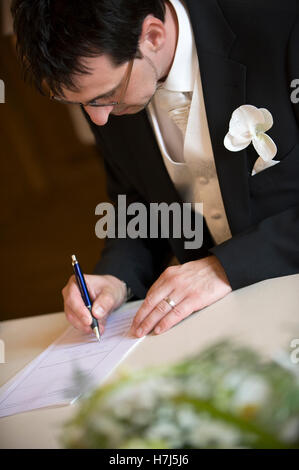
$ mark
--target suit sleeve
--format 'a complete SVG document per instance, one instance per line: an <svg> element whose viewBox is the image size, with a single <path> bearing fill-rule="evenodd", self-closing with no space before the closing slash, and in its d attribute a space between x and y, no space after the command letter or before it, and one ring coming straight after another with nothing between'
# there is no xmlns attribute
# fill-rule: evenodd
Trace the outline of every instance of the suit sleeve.
<svg viewBox="0 0 299 470"><path fill-rule="evenodd" d="M224 269L233 290L267 279L299 273L299 207L296 207L268 218L244 232L234 236L229 240L220 245L209 250L219 259Z"/></svg>
<svg viewBox="0 0 299 470"><path fill-rule="evenodd" d="M209 250L220 260L233 290L267 279L299 273L299 196L295 203L285 210L266 218L242 233L235 235L229 240L222 244ZM299 38L299 17L298 15L290 36L288 52L288 71L290 82L295 78L299 78L299 62L298 58ZM298 143L299 141L299 103L292 103L293 109L298 131ZM299 185L299 172L289 175L293 182L290 186L290 191L294 191L295 178L297 178L297 185ZM295 159L299 159L299 145L297 145Z"/></svg>

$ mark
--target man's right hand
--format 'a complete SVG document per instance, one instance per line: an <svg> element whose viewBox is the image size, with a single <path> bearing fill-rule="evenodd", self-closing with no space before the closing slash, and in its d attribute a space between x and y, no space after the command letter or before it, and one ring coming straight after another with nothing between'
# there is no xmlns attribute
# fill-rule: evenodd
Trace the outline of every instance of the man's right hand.
<svg viewBox="0 0 299 470"><path fill-rule="evenodd" d="M106 321L108 314L120 306L124 302L126 295L126 287L124 283L113 275L84 275L88 290L93 303L92 308L92 313L94 317L98 319L100 333L103 334ZM76 328L86 333L91 333L90 327L92 320L90 313L83 301L74 275L70 277L66 286L63 288L62 293L64 300L64 310L68 321Z"/></svg>

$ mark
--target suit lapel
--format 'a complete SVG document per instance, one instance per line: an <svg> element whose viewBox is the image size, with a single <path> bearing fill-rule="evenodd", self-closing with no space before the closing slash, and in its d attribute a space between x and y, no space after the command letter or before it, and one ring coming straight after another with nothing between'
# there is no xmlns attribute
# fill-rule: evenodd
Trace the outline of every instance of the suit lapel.
<svg viewBox="0 0 299 470"><path fill-rule="evenodd" d="M233 233L243 230L250 225L250 211L248 181L247 154L246 150L236 153L230 152L224 147L223 140L228 130L229 122L233 111L241 105L246 103L245 85L246 77L246 67L230 59L229 54L236 37L229 27L218 4L217 0L186 0L187 7L189 8L199 60L205 104L211 139L219 182L230 227Z"/></svg>
<svg viewBox="0 0 299 470"><path fill-rule="evenodd" d="M114 162L114 164L121 168L122 172L126 177L144 198L147 202L154 203L159 203L163 202L169 205L174 202L183 202L171 179L170 178L165 166L152 129L145 110L137 114L119 117L113 116L110 117L108 123L102 128L97 130L109 151L109 156ZM169 242L172 247L173 251L179 262L183 263L192 259L197 259L203 256L207 256L207 252L202 252L202 249L194 250L184 250L184 238L174 238L170 237ZM204 241L211 246L210 237L204 225ZM117 140L114 136L118 136Z"/></svg>
<svg viewBox="0 0 299 470"><path fill-rule="evenodd" d="M133 186L137 186L139 193L149 202L165 202L169 204L176 201L182 202L179 194L170 178L165 166L151 126L147 116L147 112L145 110L133 115L129 115L118 117L114 116L110 116L108 123L100 131L101 136L103 137L108 148L110 148L110 158L114 159L116 164L122 168L122 172L126 173L128 180L132 180ZM114 139L117 134L118 138ZM123 159L121 155L125 155Z"/></svg>

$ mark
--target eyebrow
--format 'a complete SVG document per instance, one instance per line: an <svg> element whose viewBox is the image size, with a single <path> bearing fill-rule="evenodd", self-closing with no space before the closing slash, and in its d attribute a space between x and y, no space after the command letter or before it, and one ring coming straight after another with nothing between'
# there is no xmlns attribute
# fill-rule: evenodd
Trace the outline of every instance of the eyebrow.
<svg viewBox="0 0 299 470"><path fill-rule="evenodd" d="M104 94L99 95L90 100L87 101L87 103L91 103L99 99L103 98L107 98L113 95L120 86L122 84L122 80L121 80L118 85L116 85L113 89L109 91Z"/></svg>

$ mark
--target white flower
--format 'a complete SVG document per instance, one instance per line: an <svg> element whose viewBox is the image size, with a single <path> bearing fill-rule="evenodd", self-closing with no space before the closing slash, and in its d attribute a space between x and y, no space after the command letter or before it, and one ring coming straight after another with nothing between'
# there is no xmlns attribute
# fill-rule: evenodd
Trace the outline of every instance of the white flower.
<svg viewBox="0 0 299 470"><path fill-rule="evenodd" d="M240 442L242 438L241 432L233 427L221 421L213 420L209 417L200 419L198 425L193 428L190 434L190 443L192 447L197 448L209 448L213 447L218 448L234 448L240 445Z"/></svg>
<svg viewBox="0 0 299 470"><path fill-rule="evenodd" d="M252 175L253 175L280 162L278 161L272 161L277 152L277 148L274 142L265 132L269 130L273 125L273 118L270 112L266 109L261 108L259 109L251 105L242 105L233 112L229 125L229 131L224 139L224 145L228 150L236 152L244 149L252 143L259 156L253 168Z"/></svg>
<svg viewBox="0 0 299 470"><path fill-rule="evenodd" d="M241 410L242 409L249 405L253 405L259 408L265 405L270 398L270 391L269 386L264 378L259 375L251 375L241 382L237 389L233 399L234 406Z"/></svg>

